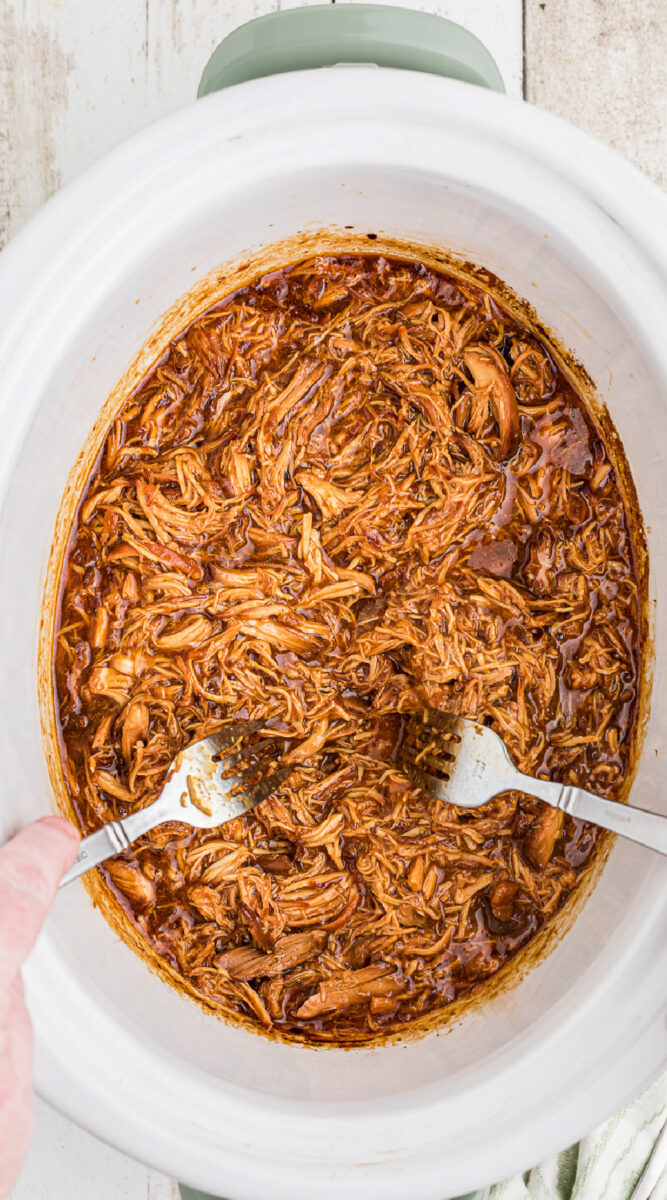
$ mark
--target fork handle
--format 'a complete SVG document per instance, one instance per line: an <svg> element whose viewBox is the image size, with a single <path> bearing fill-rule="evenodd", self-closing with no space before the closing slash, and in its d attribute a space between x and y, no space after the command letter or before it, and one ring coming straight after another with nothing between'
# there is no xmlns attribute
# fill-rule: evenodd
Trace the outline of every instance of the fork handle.
<svg viewBox="0 0 667 1200"><path fill-rule="evenodd" d="M572 817L595 824L661 853L667 855L667 816L597 796L577 787L561 785L553 782L522 776L524 789L559 808Z"/></svg>
<svg viewBox="0 0 667 1200"><path fill-rule="evenodd" d="M140 836L169 818L167 807L161 796L151 804L125 818L110 822L91 835L82 839L77 857L73 865L61 880L60 888L106 860L124 851Z"/></svg>

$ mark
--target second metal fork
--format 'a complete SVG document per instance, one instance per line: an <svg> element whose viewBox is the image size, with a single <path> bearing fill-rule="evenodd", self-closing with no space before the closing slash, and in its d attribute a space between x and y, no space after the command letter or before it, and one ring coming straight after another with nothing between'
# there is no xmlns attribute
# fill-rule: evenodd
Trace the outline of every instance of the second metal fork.
<svg viewBox="0 0 667 1200"><path fill-rule="evenodd" d="M270 731L255 741L264 723L260 720L233 722L219 732L194 743L176 757L161 794L153 803L126 817L111 822L82 840L76 862L63 878L62 886L109 858L128 848L135 840L155 827L167 821L183 822L197 828L215 828L245 813L283 784L293 767L281 761L281 749L275 735Z"/></svg>
<svg viewBox="0 0 667 1200"><path fill-rule="evenodd" d="M480 807L502 792L516 790L535 796L572 816L595 824L667 855L667 816L662 815L597 796L581 788L525 775L515 767L501 737L488 727L456 715L430 709L408 721L400 754L402 768L411 780L424 790L451 804L472 808Z"/></svg>

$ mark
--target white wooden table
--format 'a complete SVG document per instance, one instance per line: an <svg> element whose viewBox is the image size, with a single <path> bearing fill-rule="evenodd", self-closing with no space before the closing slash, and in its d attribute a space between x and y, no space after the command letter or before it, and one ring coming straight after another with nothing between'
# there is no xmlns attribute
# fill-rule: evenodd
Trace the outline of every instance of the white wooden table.
<svg viewBox="0 0 667 1200"><path fill-rule="evenodd" d="M275 0L0 0L0 245L10 238L50 195L123 138L157 118L193 100L203 65L216 44L237 25L262 13L291 5ZM555 111L610 143L667 188L667 0L427 0L412 4L463 23L483 40L500 66L508 92ZM39 1102L35 1145L11 1200L177 1200L176 1184L110 1149Z"/></svg>

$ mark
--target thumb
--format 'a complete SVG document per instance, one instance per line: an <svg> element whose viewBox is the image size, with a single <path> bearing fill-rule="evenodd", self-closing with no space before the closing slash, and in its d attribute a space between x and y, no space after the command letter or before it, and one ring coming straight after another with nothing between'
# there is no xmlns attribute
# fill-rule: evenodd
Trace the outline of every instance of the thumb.
<svg viewBox="0 0 667 1200"><path fill-rule="evenodd" d="M80 838L72 824L57 817L46 817L24 828L0 849L0 994L8 987L35 943L61 878L75 860Z"/></svg>

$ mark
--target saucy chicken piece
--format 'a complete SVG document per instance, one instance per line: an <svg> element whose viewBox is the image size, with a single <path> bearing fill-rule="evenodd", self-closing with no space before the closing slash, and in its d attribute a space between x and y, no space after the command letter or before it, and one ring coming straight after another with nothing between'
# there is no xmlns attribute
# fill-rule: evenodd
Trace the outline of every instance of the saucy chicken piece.
<svg viewBox="0 0 667 1200"><path fill-rule="evenodd" d="M527 856L532 864L539 869L543 869L552 857L556 843L561 834L564 820L564 814L560 809L550 806L545 806L543 810L538 816L526 838L525 849Z"/></svg>
<svg viewBox="0 0 667 1200"><path fill-rule="evenodd" d="M155 891L153 883L141 870L138 863L116 859L107 863L105 867L106 872L111 881L124 895L133 906L140 910L155 903Z"/></svg>
<svg viewBox="0 0 667 1200"><path fill-rule="evenodd" d="M217 966L229 972L234 978L247 980L259 977L271 977L280 975L310 958L323 949L327 939L325 932L313 931L283 936L277 940L274 952L262 954L250 947L243 947L223 953L215 960Z"/></svg>
<svg viewBox="0 0 667 1200"><path fill-rule="evenodd" d="M304 1019L310 1019L365 1003L376 997L395 997L403 988L399 980L393 978L392 967L380 965L364 968L354 971L346 971L320 984L316 993L304 1002L298 1010L297 1015Z"/></svg>
<svg viewBox="0 0 667 1200"><path fill-rule="evenodd" d="M516 395L512 386L506 364L500 354L491 345L473 344L464 349L463 359L473 378L473 394L475 398L475 411L469 424L474 434L479 432L484 419L484 405L489 407L497 421L500 438L499 454L502 460L514 454L518 446L520 431L519 416Z"/></svg>
<svg viewBox="0 0 667 1200"><path fill-rule="evenodd" d="M515 881L507 879L501 879L492 887L489 898L490 906L495 919L506 924L511 919L514 908L514 902L519 890L519 884Z"/></svg>

